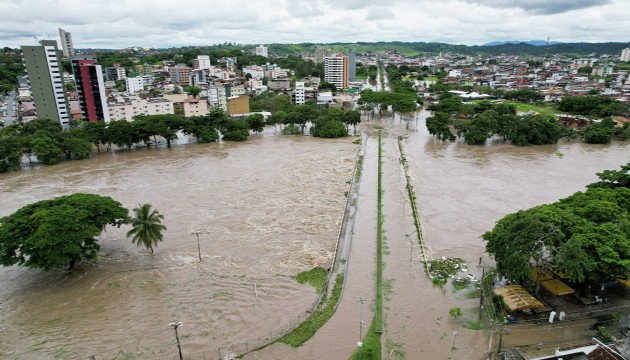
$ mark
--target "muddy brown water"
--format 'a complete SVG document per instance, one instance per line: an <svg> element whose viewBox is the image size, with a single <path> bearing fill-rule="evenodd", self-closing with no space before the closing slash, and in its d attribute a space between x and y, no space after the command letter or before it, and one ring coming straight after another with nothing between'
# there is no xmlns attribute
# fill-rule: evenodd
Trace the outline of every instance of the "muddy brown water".
<svg viewBox="0 0 630 360"><path fill-rule="evenodd" d="M242 143L194 144L164 149L143 149L98 155L87 161L70 162L0 175L0 216L7 215L28 203L78 191L112 196L129 208L148 201L164 214L168 231L154 256L124 238L125 229L108 228L101 236L101 259L67 275L64 271L45 272L14 267L0 268L0 356L11 359L82 359L94 354L102 360L130 354L139 359L167 358L177 354L173 333L167 323L184 321L180 334L184 353L198 353L234 343L254 342L308 309L317 296L310 286L296 284L291 276L313 267L330 265L357 148L349 139L328 140L274 136L269 132ZM480 236L505 214L570 195L596 179L595 172L616 168L629 161L630 144L588 145L577 142L561 142L557 145L520 148L496 142L481 147L435 141L427 132L422 121L429 113L421 112L417 130L388 117L363 124L364 129L379 121L387 126L384 150L386 193L384 202L387 255L384 275L392 289L386 300L384 339L400 345L410 359L477 358L483 351L486 332L463 329L448 319L449 307L475 308L475 300L463 300L460 294L434 288L421 270L417 245L406 236L413 232L409 205L405 203L404 184L395 143L397 133L409 133L405 145L422 220L423 231L433 257L460 256L475 265L484 254ZM317 358L317 349L307 346L307 354L280 346L254 358ZM325 337L331 348L356 342L357 333L328 326ZM344 321L358 323L357 305L341 313ZM203 260L199 263L194 232L199 230ZM452 351L453 331L458 331ZM394 351L383 354L392 358Z"/></svg>
<svg viewBox="0 0 630 360"><path fill-rule="evenodd" d="M232 343L253 342L303 314L318 297L311 286L297 284L291 276L317 266L329 267L345 203L345 196L358 148L350 138L328 141L306 137L280 137L267 133L252 137L245 143L194 144L166 149L143 149L96 155L91 160L70 162L4 174L0 178L1 203L0 215L7 215L28 203L74 192L87 192L110 196L129 208L145 202L153 204L165 217L164 223L168 229L154 256L132 244L124 235L128 228L109 228L100 237L102 248L99 261L84 265L70 274L60 271L45 272L14 267L0 268L1 344L0 357L21 359L84 358L94 354L99 359L112 358L118 354L131 354L144 360L177 354L173 330L167 327L170 322L181 321L185 324L179 331L185 354L209 350ZM203 261L199 264L195 231L199 231Z"/></svg>

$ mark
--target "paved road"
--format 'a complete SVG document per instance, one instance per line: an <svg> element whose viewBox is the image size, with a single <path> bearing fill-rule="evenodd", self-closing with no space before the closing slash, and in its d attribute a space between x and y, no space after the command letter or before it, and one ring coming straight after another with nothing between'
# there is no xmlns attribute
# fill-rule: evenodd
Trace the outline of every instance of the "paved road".
<svg viewBox="0 0 630 360"><path fill-rule="evenodd" d="M16 95L15 91L10 91L2 100L3 105L1 106L0 117L0 121L3 121L5 125L11 125L17 121L17 102Z"/></svg>

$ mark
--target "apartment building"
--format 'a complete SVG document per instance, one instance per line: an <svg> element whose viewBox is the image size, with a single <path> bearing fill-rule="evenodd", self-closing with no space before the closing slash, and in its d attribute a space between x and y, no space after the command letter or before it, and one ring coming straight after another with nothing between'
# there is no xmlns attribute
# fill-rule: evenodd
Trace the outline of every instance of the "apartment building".
<svg viewBox="0 0 630 360"><path fill-rule="evenodd" d="M201 70L209 69L211 66L211 61L208 55L198 55L197 58L192 60L192 65L194 69L203 69Z"/></svg>
<svg viewBox="0 0 630 360"><path fill-rule="evenodd" d="M303 82L297 82L296 81L294 90L292 92L292 99L294 104L297 105L301 105L305 104L305 83Z"/></svg>
<svg viewBox="0 0 630 360"><path fill-rule="evenodd" d="M169 73L170 79L172 84L179 85L189 85L190 81L191 68L188 67L184 64L178 64L174 67L169 68Z"/></svg>
<svg viewBox="0 0 630 360"><path fill-rule="evenodd" d="M206 100L202 100L195 98L190 98L183 101L183 113L185 117L196 116L200 116L205 115L209 113L208 103Z"/></svg>
<svg viewBox="0 0 630 360"><path fill-rule="evenodd" d="M64 58L68 59L74 55L74 50L72 38L71 33L66 31L63 29L59 28L59 34L62 47L62 53Z"/></svg>
<svg viewBox="0 0 630 360"><path fill-rule="evenodd" d="M95 55L74 55L72 59L72 68L76 86L81 113L81 117L84 121L95 122L102 120L109 122L109 115L102 68L97 62Z"/></svg>
<svg viewBox="0 0 630 360"><path fill-rule="evenodd" d="M109 115L112 120L121 120L132 121L134 116L139 115L149 115L174 114L174 109L173 102L160 98L142 99L135 97L130 97L121 99L118 102L109 104Z"/></svg>
<svg viewBox="0 0 630 360"><path fill-rule="evenodd" d="M58 121L64 129L68 129L70 116L68 103L65 91L65 85L60 64L59 51L56 40L42 40L39 45L21 47L23 59L27 74L33 100L38 118L47 118Z"/></svg>
<svg viewBox="0 0 630 360"><path fill-rule="evenodd" d="M126 79L126 83L127 93L130 95L134 95L138 92L144 90L144 78L142 77L131 77Z"/></svg>
<svg viewBox="0 0 630 360"><path fill-rule="evenodd" d="M250 74L253 79L261 79L265 76L265 72L262 66L252 65L247 67L243 68L243 73L246 74Z"/></svg>
<svg viewBox="0 0 630 360"><path fill-rule="evenodd" d="M255 48L255 55L266 57L268 57L268 51L267 47L262 44Z"/></svg>
<svg viewBox="0 0 630 360"><path fill-rule="evenodd" d="M105 80L110 81L125 80L127 76L126 77L126 72L125 68L120 65L122 64L116 63L111 67L106 67L105 70Z"/></svg>
<svg viewBox="0 0 630 360"><path fill-rule="evenodd" d="M348 57L340 53L334 56L324 57L324 80L335 85L339 89L344 89L348 88L349 76L349 61Z"/></svg>

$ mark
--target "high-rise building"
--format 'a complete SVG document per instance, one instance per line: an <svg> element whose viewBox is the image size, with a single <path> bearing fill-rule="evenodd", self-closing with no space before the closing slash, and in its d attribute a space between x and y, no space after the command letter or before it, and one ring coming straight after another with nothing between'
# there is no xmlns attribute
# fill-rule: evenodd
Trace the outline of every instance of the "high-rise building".
<svg viewBox="0 0 630 360"><path fill-rule="evenodd" d="M324 80L330 83L335 85L339 89L344 89L348 88L349 74L349 61L348 57L340 53L334 56L324 57Z"/></svg>
<svg viewBox="0 0 630 360"><path fill-rule="evenodd" d="M355 81L356 73L356 53L352 52L348 53L349 64L348 69L349 73L348 78L350 82L351 82Z"/></svg>
<svg viewBox="0 0 630 360"><path fill-rule="evenodd" d="M65 91L65 86L59 59L59 50L57 46L57 42L53 40L41 40L40 45L30 46L21 46L23 59L31 89L33 101L35 106L38 118L46 118L58 121L64 129L68 129L70 116L68 103Z"/></svg>
<svg viewBox="0 0 630 360"><path fill-rule="evenodd" d="M626 62L630 61L630 48L624 48L622 51L620 58L620 61L626 61Z"/></svg>
<svg viewBox="0 0 630 360"><path fill-rule="evenodd" d="M323 48L319 47L317 47L315 53L315 63L322 63L323 61L324 56L324 52Z"/></svg>
<svg viewBox="0 0 630 360"><path fill-rule="evenodd" d="M266 57L268 57L268 51L267 47L262 44L255 48L255 55Z"/></svg>
<svg viewBox="0 0 630 360"><path fill-rule="evenodd" d="M71 33L59 28L59 34L62 47L63 57L65 58L69 58L74 55L74 50L72 38Z"/></svg>
<svg viewBox="0 0 630 360"><path fill-rule="evenodd" d="M196 57L198 58L193 60L193 68L196 69L209 69L211 66L211 61L208 55L199 55Z"/></svg>
<svg viewBox="0 0 630 360"><path fill-rule="evenodd" d="M104 83L102 67L97 64L96 55L75 55L72 59L72 67L83 121L96 122L103 119L106 123L110 120Z"/></svg>

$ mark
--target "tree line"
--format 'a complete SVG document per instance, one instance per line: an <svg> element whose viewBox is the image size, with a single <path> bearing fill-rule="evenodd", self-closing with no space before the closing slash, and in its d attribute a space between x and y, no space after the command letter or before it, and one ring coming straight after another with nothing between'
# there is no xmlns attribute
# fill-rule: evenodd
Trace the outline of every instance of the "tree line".
<svg viewBox="0 0 630 360"><path fill-rule="evenodd" d="M416 111L418 105L421 101L415 92L403 92L375 91L369 89L361 91L359 100L357 102L360 110L372 113L378 110L380 116L382 116L382 111L391 107L393 113L392 117L396 112L401 113L407 113Z"/></svg>
<svg viewBox="0 0 630 360"><path fill-rule="evenodd" d="M109 152L114 144L120 148L130 148L137 144L143 144L148 147L155 145L161 139L165 140L168 148L179 132L195 137L200 144L218 141L220 137L226 141L246 141L251 133L261 133L266 125L287 125L282 129L284 134L303 134L307 125L312 124L311 135L328 138L347 136L351 125L355 127L360 121L360 112L351 110L343 111L333 108L320 108L309 104L280 110L266 120L261 114L254 114L242 119L229 117L220 109L212 110L208 115L188 117L173 114L161 115L136 115L131 123L125 120L116 120L108 122L79 122L67 131L63 131L59 123L48 119L36 119L21 125L17 124L6 127L0 131L0 173L20 169L22 156L26 156L30 164L34 155L43 165L54 165L64 156L67 160L80 160L89 158L94 146L99 153L102 147Z"/></svg>
<svg viewBox="0 0 630 360"><path fill-rule="evenodd" d="M63 131L59 123L49 119L36 119L21 125L17 124L6 127L0 131L0 172L18 170L23 154L31 162L34 155L41 164L50 165L56 164L63 155L68 160L80 160L89 158L94 145L99 153L103 145L108 152L115 145L122 148L130 148L140 142L149 147L158 142L158 137L166 140L167 146L171 146L171 141L177 138L177 131L195 137L201 143L219 140L219 130L226 141L243 141L248 138L251 125L247 120L230 118L221 110L214 110L207 115L186 118L178 115L139 115L134 117L134 121L116 120L106 123L102 121L94 123L88 122L78 122L67 131Z"/></svg>
<svg viewBox="0 0 630 360"><path fill-rule="evenodd" d="M617 170L608 170L597 174L601 181L588 185L586 191L577 193L551 204L537 206L508 215L498 221L492 229L481 236L487 242L486 251L495 259L498 272L523 284L533 287L532 268L545 264L559 274L563 274L571 285L583 292L591 288L600 290L600 285L621 278L626 279L630 270L630 162Z"/></svg>
<svg viewBox="0 0 630 360"><path fill-rule="evenodd" d="M571 138L582 137L586 143L603 144L610 143L614 138L625 140L630 138L630 123L620 127L616 127L613 121L609 118L578 131L559 124L554 117L543 115L517 115L515 106L487 101L482 101L472 104L464 104L459 97L449 93L442 93L439 103L431 104L428 109L434 111L434 115L427 118L426 125L430 134L435 136L439 139L453 141L458 137L463 139L468 145L477 145L484 144L486 140L497 135L517 146L553 144L563 137Z"/></svg>
<svg viewBox="0 0 630 360"><path fill-rule="evenodd" d="M119 227L130 223L131 227L126 236L131 237L134 244L143 245L153 253L153 249L163 238L162 232L167 229L161 222L165 217L148 204L143 204L133 209L134 217L129 217L129 211L118 202L109 197L90 194L76 193L26 205L12 214L0 219L0 265L5 266L19 265L31 268L40 268L46 270L67 267L71 270L82 260L96 260L100 246L96 237L104 231L107 225Z"/></svg>
<svg viewBox="0 0 630 360"><path fill-rule="evenodd" d="M275 127L280 124L282 133L288 135L304 134L307 126L311 123L310 134L315 137L332 138L348 136L350 127L354 127L356 133L356 127L361 121L361 113L356 110L342 110L334 107L324 108L317 107L313 104L299 105L293 106L285 110L278 111L268 118L267 123Z"/></svg>

